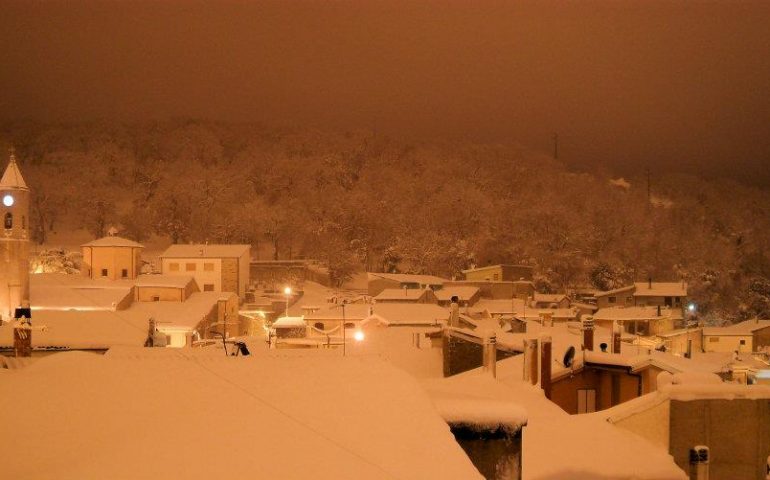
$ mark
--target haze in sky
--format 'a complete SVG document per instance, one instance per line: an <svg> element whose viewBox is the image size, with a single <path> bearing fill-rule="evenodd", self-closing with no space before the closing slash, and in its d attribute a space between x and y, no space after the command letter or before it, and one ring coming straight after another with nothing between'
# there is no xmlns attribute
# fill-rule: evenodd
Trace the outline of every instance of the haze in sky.
<svg viewBox="0 0 770 480"><path fill-rule="evenodd" d="M621 174L651 168L729 175L768 186L770 157L770 1L590 1L586 2L354 1L136 1L5 1L0 2L0 121L27 119L40 121L139 120L190 117L237 122L248 121L339 129L372 129L380 133L414 138L445 137L497 142L516 142L551 153L553 134L559 132L561 158L575 167L607 166Z"/></svg>

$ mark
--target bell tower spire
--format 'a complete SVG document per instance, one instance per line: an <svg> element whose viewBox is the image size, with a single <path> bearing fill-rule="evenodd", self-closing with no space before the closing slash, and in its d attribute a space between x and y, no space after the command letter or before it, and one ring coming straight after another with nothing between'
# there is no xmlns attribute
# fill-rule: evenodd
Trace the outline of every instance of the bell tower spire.
<svg viewBox="0 0 770 480"><path fill-rule="evenodd" d="M29 219L30 192L24 180L16 160L15 152L12 148L9 154L9 162L0 180L0 221L3 225L0 229L0 320L5 322L12 319L17 308L29 306Z"/></svg>

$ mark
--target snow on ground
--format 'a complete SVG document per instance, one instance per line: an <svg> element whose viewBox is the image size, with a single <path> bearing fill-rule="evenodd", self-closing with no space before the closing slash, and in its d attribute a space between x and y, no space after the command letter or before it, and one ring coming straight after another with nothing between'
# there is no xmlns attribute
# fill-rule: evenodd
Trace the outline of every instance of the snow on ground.
<svg viewBox="0 0 770 480"><path fill-rule="evenodd" d="M0 450L4 477L17 479L162 478L209 479L213 478L348 479L468 479L481 478L415 380L381 360L287 351L233 358L200 350L120 349L103 356L74 352L62 353L37 360L29 367L5 372L0 383L0 421L6 432L13 432L13 442Z"/></svg>

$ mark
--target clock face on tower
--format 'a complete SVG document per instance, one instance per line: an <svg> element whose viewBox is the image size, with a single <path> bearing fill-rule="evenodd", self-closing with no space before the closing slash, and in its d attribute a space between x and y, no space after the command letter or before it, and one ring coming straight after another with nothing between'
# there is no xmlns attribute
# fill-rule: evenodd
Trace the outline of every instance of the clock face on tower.
<svg viewBox="0 0 770 480"><path fill-rule="evenodd" d="M2 201L4 206L9 207L13 206L14 202L14 198L11 194L7 194L3 196Z"/></svg>

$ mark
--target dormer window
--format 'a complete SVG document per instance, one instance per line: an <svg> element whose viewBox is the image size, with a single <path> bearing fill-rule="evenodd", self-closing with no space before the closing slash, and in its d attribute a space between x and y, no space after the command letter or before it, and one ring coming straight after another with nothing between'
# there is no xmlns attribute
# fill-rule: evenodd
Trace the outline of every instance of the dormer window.
<svg viewBox="0 0 770 480"><path fill-rule="evenodd" d="M4 228L7 229L12 229L13 227L13 217L12 213L9 212L5 214L4 221Z"/></svg>

